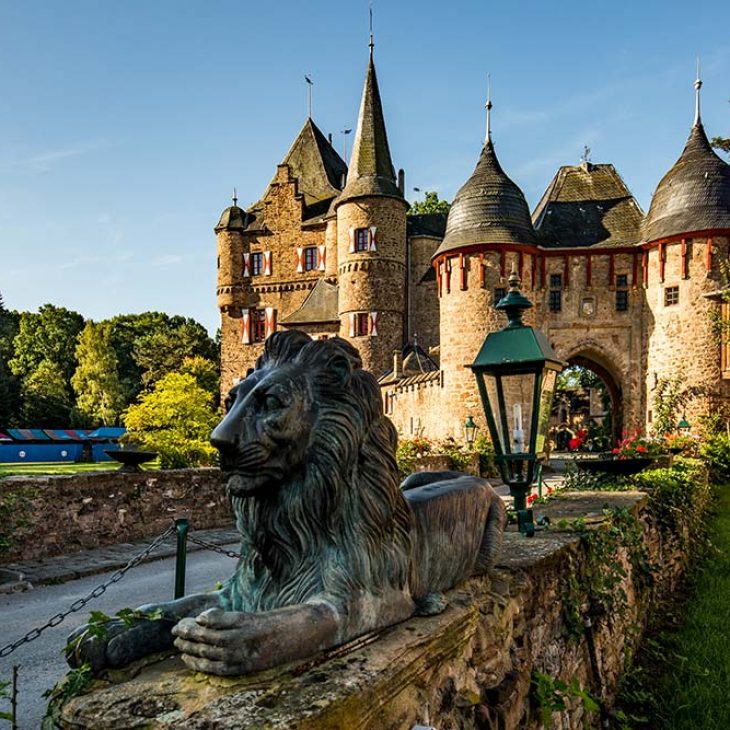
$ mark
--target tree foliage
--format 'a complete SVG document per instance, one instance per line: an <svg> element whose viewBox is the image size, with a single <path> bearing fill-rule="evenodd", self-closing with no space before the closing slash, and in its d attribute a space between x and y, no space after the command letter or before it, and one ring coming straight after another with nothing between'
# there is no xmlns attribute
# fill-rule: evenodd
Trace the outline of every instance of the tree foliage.
<svg viewBox="0 0 730 730"><path fill-rule="evenodd" d="M142 372L141 379L143 386L149 388L165 375L178 369L185 357L200 356L218 364L218 349L203 326L190 318L172 317L137 339L133 346L133 355L135 362Z"/></svg>
<svg viewBox="0 0 730 730"><path fill-rule="evenodd" d="M42 428L65 428L70 422L70 415L72 404L72 399L67 379L58 364L50 360L42 360L33 372L23 378L21 389L22 403L20 415L23 423L33 427Z"/></svg>
<svg viewBox="0 0 730 730"><path fill-rule="evenodd" d="M424 200L413 203L408 211L408 215L447 214L451 205L448 201L440 199L437 192L433 191L425 191Z"/></svg>
<svg viewBox="0 0 730 730"><path fill-rule="evenodd" d="M18 330L13 342L14 353L10 363L10 368L14 374L24 379L32 375L45 360L56 365L66 382L70 381L77 364L75 355L76 339L84 324L83 317L76 312L49 304L41 305L39 312L24 312L20 314Z"/></svg>
<svg viewBox="0 0 730 730"><path fill-rule="evenodd" d="M712 146L723 151L729 155L730 155L730 138L725 138L717 136L711 139Z"/></svg>
<svg viewBox="0 0 730 730"><path fill-rule="evenodd" d="M109 323L96 324L89 320L79 335L76 348L77 368L70 382L76 394L75 419L82 426L109 425L115 424L125 404L118 376L116 355L110 341L111 327Z"/></svg>
<svg viewBox="0 0 730 730"><path fill-rule="evenodd" d="M18 314L6 309L0 293L0 427L5 428L16 425L20 403L20 383L10 370L8 363L13 354L13 341L18 329Z"/></svg>
<svg viewBox="0 0 730 730"><path fill-rule="evenodd" d="M216 450L209 444L209 437L218 420L214 407L214 396L198 384L196 377L189 373L173 372L161 377L155 384L152 390L141 397L139 403L128 408L123 417L124 424L128 430L127 439L145 448L159 452L162 468L174 468L214 464Z"/></svg>

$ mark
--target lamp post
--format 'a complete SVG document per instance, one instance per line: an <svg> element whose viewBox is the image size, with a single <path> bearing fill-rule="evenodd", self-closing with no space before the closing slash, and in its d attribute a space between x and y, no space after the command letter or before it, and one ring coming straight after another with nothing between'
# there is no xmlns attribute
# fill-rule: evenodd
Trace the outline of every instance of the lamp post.
<svg viewBox="0 0 730 730"><path fill-rule="evenodd" d="M475 375L502 479L509 487L518 516L531 522L526 511L526 499L535 475L536 462L545 454L549 418L557 376L564 367L543 333L523 323L521 314L533 305L519 290L519 275L514 270L509 277L510 291L495 306L506 313L509 322L502 330L488 334L474 362L469 366Z"/></svg>
<svg viewBox="0 0 730 730"><path fill-rule="evenodd" d="M686 436L690 435L691 427L690 423L687 421L685 413L677 425L677 430L679 434Z"/></svg>
<svg viewBox="0 0 730 730"><path fill-rule="evenodd" d="M469 415L466 420L463 426L465 440L468 446L471 448L475 442L476 434L479 428L473 419L472 415Z"/></svg>

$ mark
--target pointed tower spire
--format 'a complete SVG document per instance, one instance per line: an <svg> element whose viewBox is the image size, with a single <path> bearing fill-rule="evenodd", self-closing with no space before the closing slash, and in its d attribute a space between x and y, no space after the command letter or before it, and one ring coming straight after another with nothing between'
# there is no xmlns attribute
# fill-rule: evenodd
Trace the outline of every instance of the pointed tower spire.
<svg viewBox="0 0 730 730"><path fill-rule="evenodd" d="M700 77L700 60L698 56L697 61L697 68L696 79L694 83L694 87L696 92L696 97L694 126L699 126L702 124L700 110L700 92L702 85L702 81Z"/></svg>
<svg viewBox="0 0 730 730"><path fill-rule="evenodd" d="M346 186L338 201L338 205L347 198L377 195L403 198L396 183L396 175L390 153L377 77L372 52L372 39L370 45L370 53L363 92L353 144Z"/></svg>
<svg viewBox="0 0 730 730"><path fill-rule="evenodd" d="M487 76L487 98L485 106L486 110L486 130L485 145L491 143L491 110L493 106L491 99L491 78L489 73Z"/></svg>

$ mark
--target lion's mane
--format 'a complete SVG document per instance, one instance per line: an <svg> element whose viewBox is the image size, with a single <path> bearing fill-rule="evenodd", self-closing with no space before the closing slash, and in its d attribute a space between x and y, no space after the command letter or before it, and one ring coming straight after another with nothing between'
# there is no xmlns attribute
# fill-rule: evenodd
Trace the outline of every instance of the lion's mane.
<svg viewBox="0 0 730 730"><path fill-rule="evenodd" d="M363 370L358 351L340 337L316 342L301 332L283 332L270 336L256 365L258 371L287 365L295 375L306 374L316 414L304 471L294 475L274 494L232 499L242 537L242 557L230 584L232 610L258 612L300 603L325 594L343 605L354 592L380 593L386 589L407 590L411 549L412 515L399 489L395 451L397 436L392 423L384 416L378 384L372 374Z"/></svg>

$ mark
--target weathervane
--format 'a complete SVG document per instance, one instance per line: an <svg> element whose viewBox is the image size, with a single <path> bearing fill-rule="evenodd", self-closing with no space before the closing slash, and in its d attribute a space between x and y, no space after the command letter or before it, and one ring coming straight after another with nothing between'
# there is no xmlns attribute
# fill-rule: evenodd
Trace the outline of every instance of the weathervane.
<svg viewBox="0 0 730 730"><path fill-rule="evenodd" d="M345 128L340 131L343 136L343 158L346 162L347 158L347 136L352 132L352 128Z"/></svg>
<svg viewBox="0 0 730 730"><path fill-rule="evenodd" d="M374 46L373 33L373 4L372 0L370 0L369 9L369 24L370 36L369 43L370 55L372 56Z"/></svg>
<svg viewBox="0 0 730 730"><path fill-rule="evenodd" d="M581 163L587 164L591 162L591 148L584 144L583 152L581 156Z"/></svg>
<svg viewBox="0 0 730 730"><path fill-rule="evenodd" d="M487 99L485 104L486 112L486 133L485 144L490 143L491 141L491 110L493 106L491 99L491 77L489 73L487 76L488 83L487 84Z"/></svg>
<svg viewBox="0 0 730 730"><path fill-rule="evenodd" d="M314 83L311 78L311 74L305 74L304 78L308 86L308 116L311 120L312 116L312 91Z"/></svg>

